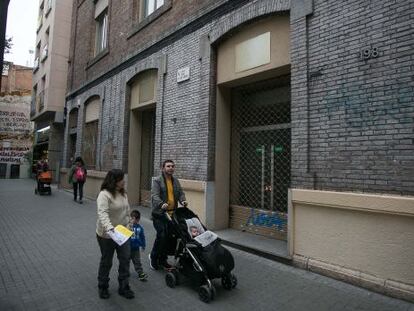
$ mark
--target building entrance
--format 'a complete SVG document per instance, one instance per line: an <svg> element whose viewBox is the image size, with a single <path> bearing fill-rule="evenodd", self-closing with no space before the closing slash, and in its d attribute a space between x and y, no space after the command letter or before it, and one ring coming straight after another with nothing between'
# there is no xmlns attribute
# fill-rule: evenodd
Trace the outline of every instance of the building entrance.
<svg viewBox="0 0 414 311"><path fill-rule="evenodd" d="M288 188L290 187L290 170L291 156L290 143L291 139L290 128L290 76L285 76L234 89L232 93L231 161L230 210L230 223L232 228L250 231L255 233L280 239L286 239L287 227Z"/></svg>

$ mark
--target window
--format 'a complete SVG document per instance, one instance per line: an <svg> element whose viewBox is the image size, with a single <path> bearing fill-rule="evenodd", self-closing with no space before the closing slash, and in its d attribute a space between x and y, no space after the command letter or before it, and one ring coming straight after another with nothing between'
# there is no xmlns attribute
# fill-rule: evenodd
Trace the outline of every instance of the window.
<svg viewBox="0 0 414 311"><path fill-rule="evenodd" d="M164 0L142 0L142 4L143 12L142 18L145 18L150 15L164 4Z"/></svg>
<svg viewBox="0 0 414 311"><path fill-rule="evenodd" d="M108 42L108 0L95 0L95 10L94 15L96 27L95 42L95 46L94 55L96 56L107 48Z"/></svg>
<svg viewBox="0 0 414 311"><path fill-rule="evenodd" d="M99 115L100 107L100 101L99 97L95 97L87 101L85 108L85 122L83 131L82 150L82 156L88 169L96 169L96 157L98 134Z"/></svg>
<svg viewBox="0 0 414 311"><path fill-rule="evenodd" d="M96 20L96 36L95 51L95 55L99 54L101 52L107 48L107 22L108 16L107 18L107 13L105 10Z"/></svg>

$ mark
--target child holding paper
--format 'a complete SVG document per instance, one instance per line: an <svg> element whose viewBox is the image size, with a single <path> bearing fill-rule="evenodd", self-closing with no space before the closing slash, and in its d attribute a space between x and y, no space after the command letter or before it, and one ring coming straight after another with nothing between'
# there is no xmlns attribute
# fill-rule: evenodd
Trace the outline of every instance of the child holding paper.
<svg viewBox="0 0 414 311"><path fill-rule="evenodd" d="M120 245L110 238L109 232L113 233L116 226L120 225L127 226L130 220L130 208L125 190L124 172L118 169L114 169L108 172L101 186L101 190L97 199L97 222L96 229L97 239L101 252L101 256L98 273L98 281L99 297L106 300L110 295L108 290L109 284L109 274L111 269L114 252L116 251L119 262L118 277L119 287L118 294L128 299L134 298L134 293L130 288L129 283L130 243L126 242Z"/></svg>
<svg viewBox="0 0 414 311"><path fill-rule="evenodd" d="M131 259L134 265L135 270L138 274L139 280L144 281L146 280L148 276L143 270L142 266L140 252L140 248L145 251L146 243L144 229L139 223L140 219L140 212L137 210L133 210L130 215L131 217L131 221L129 225L129 229L134 232L133 233L130 239L131 249Z"/></svg>

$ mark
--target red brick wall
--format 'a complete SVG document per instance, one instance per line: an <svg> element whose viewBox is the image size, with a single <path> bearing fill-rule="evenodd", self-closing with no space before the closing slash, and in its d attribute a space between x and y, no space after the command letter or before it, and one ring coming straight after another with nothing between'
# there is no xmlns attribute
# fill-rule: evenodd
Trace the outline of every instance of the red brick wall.
<svg viewBox="0 0 414 311"><path fill-rule="evenodd" d="M134 19L132 12L132 0L118 0L115 2L110 0L109 9L109 33L108 38L109 53L96 62L92 65L90 65L94 58L93 52L94 48L95 27L94 14L94 6L93 1L79 1L80 5L76 5L72 19L72 42L68 84L69 92L75 90L88 81L98 76L107 71L131 56L143 46L150 42L155 40L160 37L164 33L181 23L202 8L214 2L213 0L207 0L203 1L195 0L172 0L172 7L146 26L131 36L130 35L136 27L137 23ZM73 47L73 37L76 28L76 42Z"/></svg>
<svg viewBox="0 0 414 311"><path fill-rule="evenodd" d="M24 92L30 92L32 87L32 68L16 65L12 65L9 69L7 76L2 76L2 81L1 92L9 93L17 91Z"/></svg>

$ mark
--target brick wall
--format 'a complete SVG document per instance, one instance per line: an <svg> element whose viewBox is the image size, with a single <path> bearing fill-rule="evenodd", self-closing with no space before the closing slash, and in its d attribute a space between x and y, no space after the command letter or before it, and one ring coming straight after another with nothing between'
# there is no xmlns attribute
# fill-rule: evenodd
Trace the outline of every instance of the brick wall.
<svg viewBox="0 0 414 311"><path fill-rule="evenodd" d="M296 92L296 103L292 113L297 121L293 139L294 167L292 183L294 187L314 187L318 189L327 189L393 193L414 195L414 146L413 142L414 92L414 81L412 72L414 68L414 27L412 21L414 14L414 3L410 1L348 1L344 2L319 0L314 2L314 14L307 19L299 20L292 24L292 56L294 57L292 69L292 92ZM359 53L363 48L377 48L380 55L376 58L362 60ZM309 100L309 126L307 130L306 109L307 100ZM306 54L306 25L308 25L308 51ZM307 161L307 147L310 153ZM313 183L309 182L311 176Z"/></svg>
<svg viewBox="0 0 414 311"><path fill-rule="evenodd" d="M312 15L291 19L292 165L292 187L307 188L410 194L414 194L413 101L414 88L412 75L414 60L412 49L414 40L413 27L409 21L414 15L414 5L408 0L396 3L389 1L349 1L345 2L316 0ZM214 87L215 57L210 48L224 36L246 22L276 12L285 12L290 6L289 1L250 1L221 15L212 15L210 21L203 24L195 24L179 37L163 43L149 52L144 48L158 40L156 36L144 40L146 31L155 31L151 24L122 44L120 37L114 50L110 42L110 55L87 70L94 77L122 61L133 49L139 57L131 56L131 61L95 80L86 80L85 59L75 58L75 86L90 84L75 93L67 102L68 111L80 102L79 118L78 151L81 143L83 104L90 96L99 95L102 100L102 115L98 151L98 169L126 168L128 152L128 83L134 76L147 69L158 68L159 82L156 113L157 122L154 169L157 173L160 161L166 157L176 159L179 177L200 180L210 180L214 175ZM366 47L378 47L379 57L361 61L359 51ZM177 69L189 65L191 74L190 80L180 83L175 82ZM162 71L162 59L167 54L167 72ZM135 36L143 40L142 44L129 45ZM87 38L86 32L77 44L82 45ZM122 10L110 13L122 17ZM164 18L174 13L174 5ZM116 26L111 24L111 37ZM86 22L81 19L78 15L78 24ZM207 48L202 48L208 36Z"/></svg>
<svg viewBox="0 0 414 311"><path fill-rule="evenodd" d="M132 0L117 0L116 3L113 1L109 1L109 30L108 39L109 53L91 66L94 58L93 51L94 47L95 23L93 18L94 12L94 6L93 1L81 1L78 7L75 5L74 13L72 17L72 36L76 33L75 51L71 58L73 68L69 72L73 71L73 77L70 72L69 79L69 91L75 90L81 86L87 81L96 77L138 53L162 38L172 33L188 21L221 4L224 0L212 0L204 1L190 0L170 1L172 4L171 8L162 14L156 19L138 31L136 31L138 22L132 17ZM71 50L74 50L73 41Z"/></svg>

